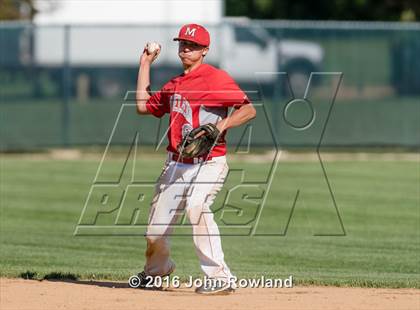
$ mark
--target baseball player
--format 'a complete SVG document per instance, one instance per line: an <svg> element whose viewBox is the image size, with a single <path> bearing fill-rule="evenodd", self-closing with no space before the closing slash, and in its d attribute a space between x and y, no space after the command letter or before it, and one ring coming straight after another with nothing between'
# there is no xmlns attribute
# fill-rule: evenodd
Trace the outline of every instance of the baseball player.
<svg viewBox="0 0 420 310"><path fill-rule="evenodd" d="M147 246L144 271L138 274L141 288L147 276L168 276L174 271L175 265L170 256L169 236L181 213L185 211L193 228L193 240L202 270L208 279L216 279L215 285L206 285L196 288L196 293L207 294L225 294L233 292L236 287L230 280L233 276L224 259L219 230L210 207L223 185L229 169L226 160L226 131L230 128L242 125L256 116L256 111L245 94L227 73L202 62L209 51L210 41L210 34L203 26L196 24L189 24L182 27L174 40L179 42L178 54L185 72L173 78L158 92L150 94L150 69L152 62L158 57L160 45L154 50L146 46L141 57L137 85L136 103L138 114L150 114L159 118L168 112L170 119L167 135L169 143L167 148L168 156L155 188L155 195L152 202L146 234ZM228 114L229 107L234 107L233 113Z"/></svg>

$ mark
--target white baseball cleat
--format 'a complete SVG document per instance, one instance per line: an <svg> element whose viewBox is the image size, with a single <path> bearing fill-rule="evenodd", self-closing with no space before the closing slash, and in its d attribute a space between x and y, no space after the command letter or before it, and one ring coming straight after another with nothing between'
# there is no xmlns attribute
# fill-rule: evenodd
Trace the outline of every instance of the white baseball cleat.
<svg viewBox="0 0 420 310"><path fill-rule="evenodd" d="M235 292L235 289L231 287L232 286L228 283L224 282L225 283L215 283L214 285L210 286L203 285L199 287L197 287L195 291L197 294L208 295L227 295L231 294Z"/></svg>

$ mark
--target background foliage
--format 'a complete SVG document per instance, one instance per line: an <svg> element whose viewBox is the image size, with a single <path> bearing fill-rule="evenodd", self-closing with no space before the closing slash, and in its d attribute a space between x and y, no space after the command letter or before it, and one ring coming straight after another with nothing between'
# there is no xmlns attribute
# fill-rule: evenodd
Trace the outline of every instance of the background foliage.
<svg viewBox="0 0 420 310"><path fill-rule="evenodd" d="M310 1L302 0L288 0L284 1L270 0L226 0L226 15L231 16L246 16L257 19L287 19L310 20L354 20L377 21L383 21L418 20L420 16L420 2L415 0L337 0L333 1L329 0Z"/></svg>

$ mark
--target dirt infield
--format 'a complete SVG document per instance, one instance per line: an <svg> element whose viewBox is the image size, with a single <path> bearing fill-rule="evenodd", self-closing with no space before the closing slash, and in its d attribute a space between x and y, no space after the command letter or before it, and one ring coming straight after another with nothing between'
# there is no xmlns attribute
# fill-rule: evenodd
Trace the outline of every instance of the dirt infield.
<svg viewBox="0 0 420 310"><path fill-rule="evenodd" d="M172 309L215 309L219 310L256 309L320 309L325 310L334 309L382 309L420 309L420 289L384 289L362 288L312 287L301 287L276 289L268 288L241 289L229 296L201 296L194 293L192 289L182 288L159 291L147 291L128 288L127 283L115 282L100 282L82 281L70 282L42 281L2 278L1 283L0 309L4 310L15 309L42 310L57 309L111 309L115 310L120 309Z"/></svg>

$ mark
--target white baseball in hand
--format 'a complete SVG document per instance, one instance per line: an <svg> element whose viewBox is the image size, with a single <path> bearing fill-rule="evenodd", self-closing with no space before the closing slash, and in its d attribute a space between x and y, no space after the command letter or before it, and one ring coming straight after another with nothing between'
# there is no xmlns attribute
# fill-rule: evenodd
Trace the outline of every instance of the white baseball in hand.
<svg viewBox="0 0 420 310"><path fill-rule="evenodd" d="M159 43L155 42L148 42L146 45L146 47L148 54L151 54L155 52L156 50L157 52L156 56L160 53L161 47Z"/></svg>

